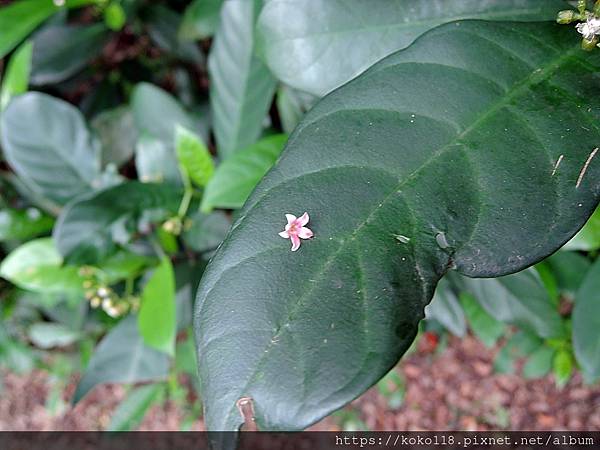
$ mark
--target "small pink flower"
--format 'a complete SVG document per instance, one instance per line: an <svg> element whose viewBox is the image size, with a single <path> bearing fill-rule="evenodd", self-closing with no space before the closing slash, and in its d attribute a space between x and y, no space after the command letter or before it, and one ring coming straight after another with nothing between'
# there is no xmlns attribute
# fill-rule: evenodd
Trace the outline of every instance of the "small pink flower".
<svg viewBox="0 0 600 450"><path fill-rule="evenodd" d="M284 231L277 234L282 237L287 239L289 238L292 242L292 246L291 251L297 251L301 243L300 239L309 239L313 237L313 232L305 226L309 221L309 216L307 212L304 212L304 214L298 218L291 214L285 214L288 223L287 224Z"/></svg>

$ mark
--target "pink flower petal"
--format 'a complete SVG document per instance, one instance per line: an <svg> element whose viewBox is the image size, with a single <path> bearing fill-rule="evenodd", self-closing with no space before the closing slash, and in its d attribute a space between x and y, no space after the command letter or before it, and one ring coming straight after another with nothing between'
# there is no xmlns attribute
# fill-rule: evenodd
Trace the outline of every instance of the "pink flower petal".
<svg viewBox="0 0 600 450"><path fill-rule="evenodd" d="M287 238L286 239L290 237L287 231L283 231L277 234L283 238Z"/></svg>
<svg viewBox="0 0 600 450"><path fill-rule="evenodd" d="M299 247L301 242L299 237L296 235L291 235L290 238L293 244L291 250L294 251L298 250Z"/></svg>
<svg viewBox="0 0 600 450"><path fill-rule="evenodd" d="M288 222L288 225L290 225L295 221L297 220L296 216L295 216L291 214L285 214L285 216Z"/></svg>
<svg viewBox="0 0 600 450"><path fill-rule="evenodd" d="M309 228L303 227L299 230L298 235L299 237L303 239L309 239L313 237L313 232Z"/></svg>
<svg viewBox="0 0 600 450"><path fill-rule="evenodd" d="M304 212L298 219L299 225L303 227L304 226L309 222L309 216L307 212Z"/></svg>

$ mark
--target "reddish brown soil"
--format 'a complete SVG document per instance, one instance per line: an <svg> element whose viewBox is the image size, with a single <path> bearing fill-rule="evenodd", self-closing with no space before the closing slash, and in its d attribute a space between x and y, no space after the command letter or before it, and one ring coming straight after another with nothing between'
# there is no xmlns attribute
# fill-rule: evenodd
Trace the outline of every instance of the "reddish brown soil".
<svg viewBox="0 0 600 450"><path fill-rule="evenodd" d="M527 381L516 375L493 374L492 363L495 351L487 349L473 338L451 339L448 348L438 355L423 348L405 359L399 367L407 382L405 401L398 410L389 409L386 401L376 389L372 389L348 407L359 411L360 419L372 430L484 430L497 429L520 430L600 430L600 386L584 386L578 374L561 390L556 387L551 377ZM48 375L40 370L25 376L2 372L4 388L0 397L0 430L103 430L109 422L111 413L125 394L124 388L117 386L103 386L96 389L75 408L68 408L52 417L44 405L50 389ZM178 430L183 416L182 411L170 401L161 406L154 407L143 421L140 430ZM312 428L320 430L336 430L341 428L340 417L329 417ZM73 389L73 383L63 392L66 401ZM199 420L192 429L203 430L203 424Z"/></svg>

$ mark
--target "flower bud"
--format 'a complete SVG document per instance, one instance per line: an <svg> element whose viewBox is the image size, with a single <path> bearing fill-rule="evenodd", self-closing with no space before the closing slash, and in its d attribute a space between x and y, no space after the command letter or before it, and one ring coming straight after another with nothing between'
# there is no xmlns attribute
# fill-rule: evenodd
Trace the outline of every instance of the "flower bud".
<svg viewBox="0 0 600 450"><path fill-rule="evenodd" d="M557 23L562 24L568 24L576 20L575 17L575 11L569 10L563 10L558 13L556 19Z"/></svg>

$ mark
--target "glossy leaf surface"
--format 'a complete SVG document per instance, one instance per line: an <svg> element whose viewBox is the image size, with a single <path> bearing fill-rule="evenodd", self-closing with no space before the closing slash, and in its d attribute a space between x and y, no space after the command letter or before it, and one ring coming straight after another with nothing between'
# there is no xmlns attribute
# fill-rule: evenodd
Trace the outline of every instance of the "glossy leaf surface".
<svg viewBox="0 0 600 450"><path fill-rule="evenodd" d="M552 24L524 24L469 21L447 24L426 34L407 49L390 56L318 103L295 130L278 162L250 196L228 236L205 271L196 302L195 327L207 428L234 430L243 422L235 402L242 397L251 397L259 429L303 429L359 395L386 373L412 343L418 324L441 276L451 269L472 277L496 277L522 270L557 250L579 230L600 202L600 159L590 164L579 186L575 185L589 154L598 144L600 54L582 52L572 30ZM278 235L286 223L284 213L298 215L309 211L314 238L303 242L298 252L290 252L289 243ZM554 170L561 153L563 162Z"/></svg>

